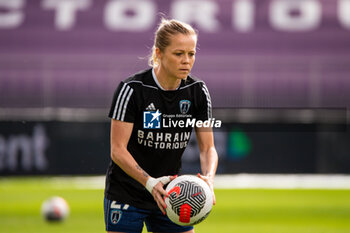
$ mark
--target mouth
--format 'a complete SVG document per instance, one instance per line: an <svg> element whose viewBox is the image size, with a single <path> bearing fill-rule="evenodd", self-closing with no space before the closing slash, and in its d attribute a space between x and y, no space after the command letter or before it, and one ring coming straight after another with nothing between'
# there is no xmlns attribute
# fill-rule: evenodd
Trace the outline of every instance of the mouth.
<svg viewBox="0 0 350 233"><path fill-rule="evenodd" d="M191 70L187 69L178 69L182 72L189 72Z"/></svg>

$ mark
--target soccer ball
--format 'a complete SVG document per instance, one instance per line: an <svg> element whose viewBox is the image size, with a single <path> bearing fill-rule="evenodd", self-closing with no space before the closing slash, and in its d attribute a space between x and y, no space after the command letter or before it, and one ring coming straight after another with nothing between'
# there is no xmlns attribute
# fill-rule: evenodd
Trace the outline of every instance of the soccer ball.
<svg viewBox="0 0 350 233"><path fill-rule="evenodd" d="M209 214L212 208L213 204L213 198L212 193L207 183L201 179L195 176L191 175L182 175L170 182L166 189L168 195L165 199L166 206L166 213L170 220L179 225L186 226L194 225L199 223L203 221Z"/></svg>
<svg viewBox="0 0 350 233"><path fill-rule="evenodd" d="M42 204L41 209L41 213L45 220L46 220L50 222L60 222L66 219L69 214L69 207L67 202L61 197L55 196L45 200Z"/></svg>

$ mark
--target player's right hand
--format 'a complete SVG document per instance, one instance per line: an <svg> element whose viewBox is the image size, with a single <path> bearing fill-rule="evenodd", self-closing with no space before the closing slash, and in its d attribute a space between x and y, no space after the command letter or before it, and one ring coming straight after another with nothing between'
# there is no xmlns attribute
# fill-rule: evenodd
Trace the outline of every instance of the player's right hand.
<svg viewBox="0 0 350 233"><path fill-rule="evenodd" d="M157 178L149 177L149 179L148 179L145 187L152 195L158 206L164 215L165 215L166 203L165 205L164 199L167 195L167 194L163 187L164 187L164 185L168 183L177 177L177 175L173 176L165 176Z"/></svg>
<svg viewBox="0 0 350 233"><path fill-rule="evenodd" d="M208 176L200 175L202 174L198 173L197 176L208 184L212 193L213 199L213 205L217 204L216 203L216 200L214 191L214 187L213 182L214 182L213 178L211 178Z"/></svg>

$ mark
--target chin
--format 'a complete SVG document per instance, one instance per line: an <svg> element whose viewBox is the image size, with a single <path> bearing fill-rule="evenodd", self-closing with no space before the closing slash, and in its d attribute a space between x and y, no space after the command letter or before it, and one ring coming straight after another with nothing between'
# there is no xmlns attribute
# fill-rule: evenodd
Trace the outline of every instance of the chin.
<svg viewBox="0 0 350 233"><path fill-rule="evenodd" d="M178 78L183 80L187 78L188 76L188 74L180 74L179 73Z"/></svg>

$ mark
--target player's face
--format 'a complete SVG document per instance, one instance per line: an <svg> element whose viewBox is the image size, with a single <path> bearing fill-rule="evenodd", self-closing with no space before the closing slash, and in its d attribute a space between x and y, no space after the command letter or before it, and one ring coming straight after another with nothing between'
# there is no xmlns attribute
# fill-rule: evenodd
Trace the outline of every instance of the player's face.
<svg viewBox="0 0 350 233"><path fill-rule="evenodd" d="M165 48L164 51L158 51L160 60L160 66L166 73L169 78L184 79L188 76L193 66L195 59L196 48L197 36L195 35L186 35L179 33L171 37L171 41L170 45Z"/></svg>

